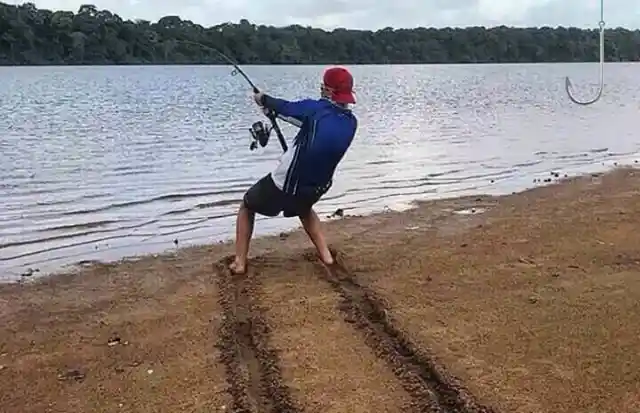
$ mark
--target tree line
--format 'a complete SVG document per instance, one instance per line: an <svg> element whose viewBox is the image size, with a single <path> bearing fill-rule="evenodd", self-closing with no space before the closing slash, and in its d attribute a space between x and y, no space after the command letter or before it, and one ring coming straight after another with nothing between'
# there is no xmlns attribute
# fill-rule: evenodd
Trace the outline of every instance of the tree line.
<svg viewBox="0 0 640 413"><path fill-rule="evenodd" d="M93 5L82 5L77 12L39 9L31 2L19 6L0 3L0 64L7 65L216 64L223 63L213 49L219 49L242 64L409 64L456 63L592 62L599 59L599 29L557 28L546 27L536 28L491 27L394 29L390 27L375 31L340 29L330 31L297 25L278 27L253 24L244 19L237 23L225 23L207 28L176 16L166 16L155 22L143 20L126 20L107 10L99 10ZM617 28L606 30L605 57L607 61L636 61L640 59L640 31Z"/></svg>

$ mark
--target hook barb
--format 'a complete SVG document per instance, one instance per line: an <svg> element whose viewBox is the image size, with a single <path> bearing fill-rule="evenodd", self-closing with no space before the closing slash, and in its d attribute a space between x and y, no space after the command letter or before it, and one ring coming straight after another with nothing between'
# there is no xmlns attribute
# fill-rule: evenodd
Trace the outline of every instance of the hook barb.
<svg viewBox="0 0 640 413"><path fill-rule="evenodd" d="M603 83L601 80L596 96L590 100L586 101L580 101L575 98L572 94L572 90L573 90L571 81L569 77L565 77L565 89L568 96L571 101L576 104L585 106L590 105L598 101L602 95L603 89ZM602 73L602 68L601 71Z"/></svg>

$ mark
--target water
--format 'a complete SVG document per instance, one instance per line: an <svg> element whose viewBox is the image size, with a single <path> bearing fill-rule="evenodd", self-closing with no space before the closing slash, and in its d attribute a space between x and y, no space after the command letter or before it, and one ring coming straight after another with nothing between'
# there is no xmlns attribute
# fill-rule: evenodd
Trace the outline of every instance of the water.
<svg viewBox="0 0 640 413"><path fill-rule="evenodd" d="M176 238L181 246L226 240L232 233L237 204L250 184L274 167L280 152L275 138L268 148L249 152L248 126L261 117L242 78L230 76L229 67L48 67L44 68L0 68L0 280L13 279L28 268L50 271L81 260L108 260L171 249ZM586 99L595 94L598 66L593 64L390 66L353 66L358 94L357 112L360 127L356 140L337 173L335 185L317 208L326 215L340 208L351 214L406 207L414 199L456 196L480 192L498 194L530 187L534 178L547 177L552 169L571 174L604 169L615 162L633 162L640 145L636 137L640 83L639 65L614 63L605 65L606 90L600 102L587 108L572 104L565 95L563 76L570 75L577 91ZM267 90L293 99L317 92L322 67L246 67L248 74ZM257 235L297 227L296 219L258 220ZM290 138L296 129L284 124L284 131Z"/></svg>

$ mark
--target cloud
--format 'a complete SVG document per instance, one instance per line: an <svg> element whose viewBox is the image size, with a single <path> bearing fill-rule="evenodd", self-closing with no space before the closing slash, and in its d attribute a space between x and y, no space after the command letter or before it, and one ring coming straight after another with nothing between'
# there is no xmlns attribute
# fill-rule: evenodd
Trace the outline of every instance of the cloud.
<svg viewBox="0 0 640 413"><path fill-rule="evenodd" d="M151 20L156 20L166 15L177 15L208 27L226 21L236 22L243 18L255 23L275 25L301 24L328 29L339 27L366 29L376 29L388 26L401 27L431 26L435 27L480 25L489 26L501 25L516 26L573 26L595 28L600 17L599 0L295 0L132 0L94 0L94 4L100 9L108 9L126 19L141 18ZM640 28L640 0L604 0L606 27ZM38 8L77 11L80 5L92 1L54 0L34 1Z"/></svg>

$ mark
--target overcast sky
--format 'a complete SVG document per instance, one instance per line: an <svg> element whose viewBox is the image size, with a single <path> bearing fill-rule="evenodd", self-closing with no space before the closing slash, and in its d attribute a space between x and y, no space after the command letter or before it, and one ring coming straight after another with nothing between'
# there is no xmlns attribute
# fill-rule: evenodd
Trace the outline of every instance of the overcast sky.
<svg viewBox="0 0 640 413"><path fill-rule="evenodd" d="M210 26L226 21L237 22L243 17L255 23L278 25L286 25L294 23L330 29L337 27L368 29L378 29L386 26L399 27L434 26L504 25L525 26L558 25L596 28L600 15L600 0L594 0L94 0L77 1L71 0L43 0L34 2L38 8L76 11L82 3L94 4L100 9L107 9L118 14L125 19L139 19L156 20L165 15L177 15L205 26ZM631 28L640 28L640 0L605 0L605 20L609 28L620 26ZM9 3L23 3L15 0L2 0Z"/></svg>

